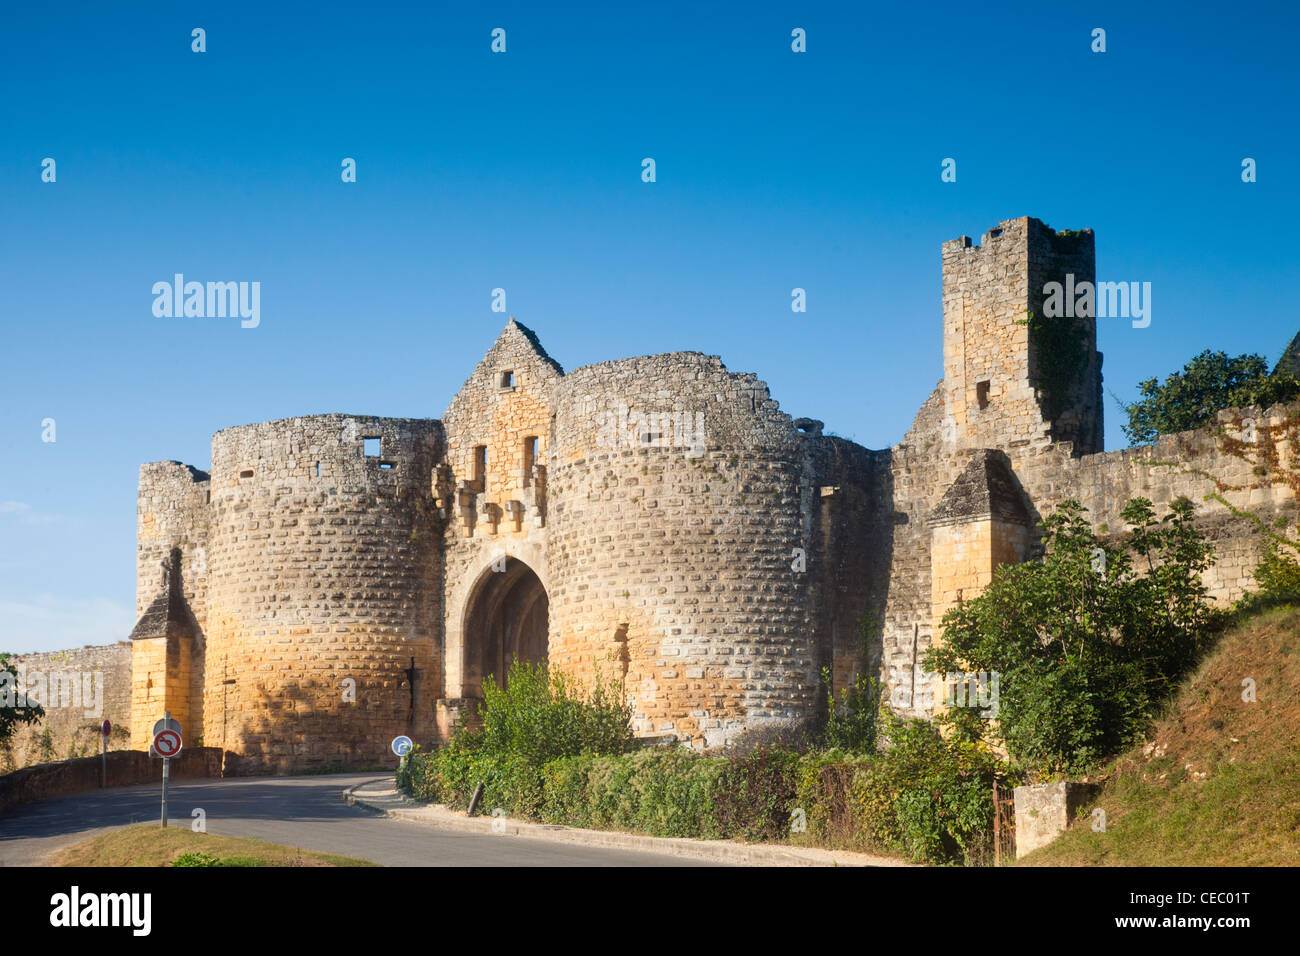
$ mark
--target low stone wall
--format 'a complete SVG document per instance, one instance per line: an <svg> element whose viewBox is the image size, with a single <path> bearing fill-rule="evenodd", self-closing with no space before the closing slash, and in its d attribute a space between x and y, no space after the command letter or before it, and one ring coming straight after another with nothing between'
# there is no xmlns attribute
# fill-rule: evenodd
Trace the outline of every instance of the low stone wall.
<svg viewBox="0 0 1300 956"><path fill-rule="evenodd" d="M112 722L109 751L128 748L132 669L130 641L60 651L15 655L8 660L20 676L16 690L44 708L44 716L33 723L17 725L11 738L0 749L0 773L42 763L98 754L101 744L100 725L105 718Z"/></svg>
<svg viewBox="0 0 1300 956"><path fill-rule="evenodd" d="M1075 820L1079 810L1093 800L1100 791L1100 785L1063 781L1059 782L1016 787L1014 791L1016 854L1018 858L1051 842Z"/></svg>
<svg viewBox="0 0 1300 956"><path fill-rule="evenodd" d="M101 756L94 756L29 767L0 776L0 814L18 805L62 795L100 789L101 783ZM107 754L107 786L112 787L140 785L162 780L162 760L140 751L114 751ZM186 748L179 757L172 759L170 778L216 778L222 776L224 752L219 748Z"/></svg>

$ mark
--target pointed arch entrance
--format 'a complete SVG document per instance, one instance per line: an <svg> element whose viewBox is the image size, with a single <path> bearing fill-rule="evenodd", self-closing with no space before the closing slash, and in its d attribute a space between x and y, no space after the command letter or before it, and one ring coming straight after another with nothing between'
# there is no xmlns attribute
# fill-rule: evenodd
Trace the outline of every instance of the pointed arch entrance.
<svg viewBox="0 0 1300 956"><path fill-rule="evenodd" d="M483 684L489 675L495 676L499 684L505 684L511 662L545 663L548 650L549 602L543 581L530 566L517 558L505 558L503 571L490 568L483 573L471 592L463 622L464 665L462 683L463 697L481 698Z"/></svg>

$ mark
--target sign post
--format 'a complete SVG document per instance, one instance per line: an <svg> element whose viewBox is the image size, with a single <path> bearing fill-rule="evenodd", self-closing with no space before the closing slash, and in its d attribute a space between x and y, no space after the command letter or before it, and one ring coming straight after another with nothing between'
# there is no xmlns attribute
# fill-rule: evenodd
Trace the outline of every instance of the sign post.
<svg viewBox="0 0 1300 956"><path fill-rule="evenodd" d="M163 758L161 810L161 823L164 828L168 826L167 805L167 791L170 759L179 754L182 748L182 740L180 724L171 718L170 712L166 712L164 718L154 725L154 734L151 751Z"/></svg>
<svg viewBox="0 0 1300 956"><path fill-rule="evenodd" d="M392 751L401 758L401 767L405 766L407 756L413 748L413 743L410 737L402 735L393 739L391 746Z"/></svg>
<svg viewBox="0 0 1300 956"><path fill-rule="evenodd" d="M101 726L101 787L106 789L106 751L111 729L111 724L109 720L104 720Z"/></svg>

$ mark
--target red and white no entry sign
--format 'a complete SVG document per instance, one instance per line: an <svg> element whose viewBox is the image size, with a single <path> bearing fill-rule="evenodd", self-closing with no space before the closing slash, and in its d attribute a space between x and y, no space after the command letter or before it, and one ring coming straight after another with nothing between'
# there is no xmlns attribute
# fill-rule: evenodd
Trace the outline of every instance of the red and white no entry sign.
<svg viewBox="0 0 1300 956"><path fill-rule="evenodd" d="M156 752L165 758L175 757L182 749L182 739L180 733L174 730L162 730L154 737L153 746Z"/></svg>

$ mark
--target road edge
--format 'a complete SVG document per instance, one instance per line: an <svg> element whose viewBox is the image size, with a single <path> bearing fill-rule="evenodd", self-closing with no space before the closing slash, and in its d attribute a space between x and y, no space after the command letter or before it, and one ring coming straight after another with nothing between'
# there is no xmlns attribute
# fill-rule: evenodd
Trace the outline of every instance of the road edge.
<svg viewBox="0 0 1300 956"><path fill-rule="evenodd" d="M506 817L468 817L443 805L420 803L399 792L389 783L380 791L374 781L351 785L342 792L343 799L350 805L390 818L461 831L656 853L732 865L763 866L817 866L906 867L914 865L897 859L855 852L761 844L744 844L729 841L655 837L639 834L534 823ZM366 787L373 788L368 792L358 793Z"/></svg>

